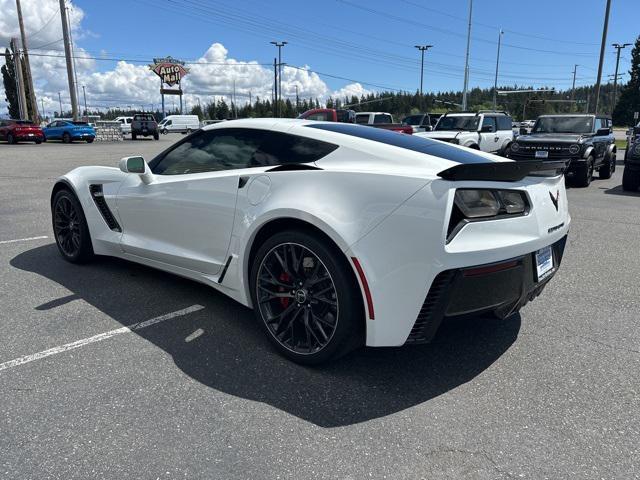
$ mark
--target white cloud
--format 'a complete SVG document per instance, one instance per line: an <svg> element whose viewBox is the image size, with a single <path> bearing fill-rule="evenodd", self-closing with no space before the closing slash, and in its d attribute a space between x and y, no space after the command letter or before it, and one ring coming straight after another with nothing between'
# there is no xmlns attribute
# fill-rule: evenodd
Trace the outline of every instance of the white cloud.
<svg viewBox="0 0 640 480"><path fill-rule="evenodd" d="M221 43L213 43L200 58L187 65L190 71L183 81L186 102L191 106L199 100L203 105L216 98L225 97L228 101L235 88L236 102L244 103L257 98L271 98L273 86L273 67L253 60L238 60L229 56L229 52ZM30 41L31 54L30 58L39 106L43 103L46 113L59 110L58 92L60 92L64 110L70 110L69 89L62 42L57 42L62 36L58 0L21 0L25 26L28 34L37 33ZM86 86L87 103L90 109L123 106L158 108L160 102L159 79L145 64L119 61L109 70L97 71L97 67L105 64L96 60L76 58L75 63L79 94L79 104L83 105L82 85ZM339 98L369 93L360 83L352 83L333 92L321 78L307 67L302 69L284 66L282 80L283 98L295 99L297 89L298 98L318 98L321 102L329 97ZM10 37L20 37L15 10L15 0L0 0L0 45L8 45ZM83 30L81 24L85 14L80 8L73 6L69 14L74 40L97 35L92 32ZM75 51L76 57L91 56L76 43ZM4 94L0 83L0 113L5 113ZM109 57L108 51L101 50L99 57ZM173 98L165 97L166 102L173 102ZM44 46L41 50L34 47Z"/></svg>

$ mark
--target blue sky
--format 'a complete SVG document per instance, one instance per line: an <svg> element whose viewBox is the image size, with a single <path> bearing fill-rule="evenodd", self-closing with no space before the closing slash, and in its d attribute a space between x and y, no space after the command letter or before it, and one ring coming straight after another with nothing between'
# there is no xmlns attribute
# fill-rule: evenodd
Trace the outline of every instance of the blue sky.
<svg viewBox="0 0 640 480"><path fill-rule="evenodd" d="M75 0L85 13L81 27L91 32L76 42L90 52L106 51L126 58L148 58L154 55L171 55L178 58L196 59L214 42L223 43L229 56L239 61L254 60L263 63L272 62L275 51L269 40L286 40L290 43L283 50L284 62L297 65L309 65L312 69L371 84L413 90L419 83L418 51L411 47L416 44L434 44L425 57L425 90L456 90L462 88L468 0L339 0L305 1L279 0L270 1L158 0ZM470 85L492 85L499 26L505 31L501 56L501 84L530 84L570 88L573 65L579 64L577 85L594 83L596 75L605 0L548 0L532 1L474 0ZM640 32L637 0L613 0L610 21L604 75L612 74L616 63L611 42L633 42ZM320 75L332 89L349 82ZM628 71L630 52L627 48L621 59L621 71ZM96 62L96 69L103 70L113 68L112 62Z"/></svg>

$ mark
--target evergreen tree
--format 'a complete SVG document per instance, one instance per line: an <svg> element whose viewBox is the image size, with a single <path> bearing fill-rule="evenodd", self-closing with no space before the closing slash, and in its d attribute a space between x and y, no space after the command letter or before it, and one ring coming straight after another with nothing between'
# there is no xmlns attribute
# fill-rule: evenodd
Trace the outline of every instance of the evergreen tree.
<svg viewBox="0 0 640 480"><path fill-rule="evenodd" d="M630 80L622 89L617 103L613 113L614 125L631 125L634 123L633 112L640 112L640 35L636 41L631 53L631 59Z"/></svg>
<svg viewBox="0 0 640 480"><path fill-rule="evenodd" d="M10 118L20 118L18 96L16 81L15 65L13 60L13 56L8 48L5 51L5 65L0 69L2 74L5 93L6 97L5 100L8 104L8 111Z"/></svg>

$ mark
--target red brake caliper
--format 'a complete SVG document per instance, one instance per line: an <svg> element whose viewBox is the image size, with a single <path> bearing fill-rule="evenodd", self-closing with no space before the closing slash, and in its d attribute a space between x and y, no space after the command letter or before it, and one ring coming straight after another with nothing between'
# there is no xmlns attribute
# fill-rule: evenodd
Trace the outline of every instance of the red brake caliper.
<svg viewBox="0 0 640 480"><path fill-rule="evenodd" d="M279 280L283 282L287 283L291 281L291 278L289 274L285 272L282 272L279 277ZM280 302L283 308L285 308L289 306L290 300L289 298L280 298ZM279 289L280 292L284 292L286 290L285 287L280 286Z"/></svg>

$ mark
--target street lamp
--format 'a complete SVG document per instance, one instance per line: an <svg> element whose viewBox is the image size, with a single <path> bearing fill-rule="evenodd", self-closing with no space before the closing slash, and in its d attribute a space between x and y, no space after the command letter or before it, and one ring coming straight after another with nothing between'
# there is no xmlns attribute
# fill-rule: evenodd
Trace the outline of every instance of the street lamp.
<svg viewBox="0 0 640 480"><path fill-rule="evenodd" d="M278 48L278 80L277 85L276 100L278 107L278 116L282 116L279 114L281 113L280 108L279 101L282 97L281 90L282 89L281 84L282 70L281 51L282 47L289 43L286 41L279 42L277 41L271 41L270 43L274 45Z"/></svg>
<svg viewBox="0 0 640 480"><path fill-rule="evenodd" d="M424 62L424 52L429 49L433 47L433 45L415 45L416 49L420 50L421 54L421 64L420 85L420 94L422 97L423 93L423 84Z"/></svg>

